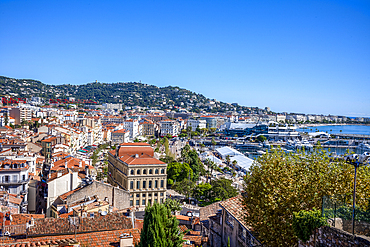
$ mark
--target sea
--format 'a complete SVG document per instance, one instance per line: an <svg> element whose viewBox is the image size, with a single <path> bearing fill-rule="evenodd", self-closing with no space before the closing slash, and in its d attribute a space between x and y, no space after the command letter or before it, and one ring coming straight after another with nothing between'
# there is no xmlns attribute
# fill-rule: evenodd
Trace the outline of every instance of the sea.
<svg viewBox="0 0 370 247"><path fill-rule="evenodd" d="M330 134L353 134L370 135L370 126L366 125L324 125L322 126L315 126L297 129L297 131L302 132L316 132L316 131L329 133Z"/></svg>
<svg viewBox="0 0 370 247"><path fill-rule="evenodd" d="M325 125L321 126L313 126L304 128L300 128L296 131L303 132L325 132L331 134L351 134L366 135L370 135L370 126L366 125ZM359 154L360 151L355 149L335 148L330 148L332 149L328 149L328 151L335 153L339 155L344 154L348 151L350 152L354 152Z"/></svg>

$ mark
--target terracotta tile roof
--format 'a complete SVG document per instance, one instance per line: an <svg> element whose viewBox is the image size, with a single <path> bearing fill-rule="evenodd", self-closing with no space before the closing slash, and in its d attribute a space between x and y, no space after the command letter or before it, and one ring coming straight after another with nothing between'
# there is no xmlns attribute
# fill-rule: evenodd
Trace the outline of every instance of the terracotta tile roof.
<svg viewBox="0 0 370 247"><path fill-rule="evenodd" d="M180 225L179 228L180 232L184 232L184 233L188 231L188 228L184 225Z"/></svg>
<svg viewBox="0 0 370 247"><path fill-rule="evenodd" d="M217 211L221 209L220 204L220 202L216 202L216 203L211 204L205 207L201 207L200 210L200 221L208 220L209 216L213 215L217 213Z"/></svg>
<svg viewBox="0 0 370 247"><path fill-rule="evenodd" d="M18 225L25 224L31 220L31 218L37 219L44 218L45 218L45 215L43 214L13 214L12 216L12 220L11 224L14 225Z"/></svg>
<svg viewBox="0 0 370 247"><path fill-rule="evenodd" d="M179 220L181 220L190 221L191 217L182 215L175 215L175 217Z"/></svg>
<svg viewBox="0 0 370 247"><path fill-rule="evenodd" d="M51 169L52 171L56 171L65 169L66 168L65 166L67 163L67 167L71 169L74 168L80 168L85 169L85 167L88 167L88 169L93 169L93 167L89 165L84 161L80 159L72 157L70 157L56 161ZM81 168L80 165L80 161L81 163Z"/></svg>
<svg viewBox="0 0 370 247"><path fill-rule="evenodd" d="M83 188L77 188L73 190L65 193L59 196L60 199L64 201L65 200L66 200L68 196L81 189Z"/></svg>
<svg viewBox="0 0 370 247"><path fill-rule="evenodd" d="M80 243L80 246L104 247L113 246L119 246L120 238L121 234L131 234L133 237L133 245L137 244L140 240L140 233L139 229L127 229L110 231L92 232L88 233L76 234L76 241ZM16 246L31 246L50 245L63 246L74 241L75 237L74 235L60 235L58 236L51 236L39 237L23 239L13 239L8 237L4 239L5 247Z"/></svg>
<svg viewBox="0 0 370 247"><path fill-rule="evenodd" d="M232 198L230 198L224 201L220 202L220 206L226 210L229 213L238 221L248 229L250 229L250 228L246 223L244 219L245 211L241 209L243 209L242 200L242 196L240 195L237 196Z"/></svg>
<svg viewBox="0 0 370 247"><path fill-rule="evenodd" d="M127 164L132 165L152 164L156 164L160 165L167 164L157 159L152 157L145 154L142 155L136 158L134 155L124 155L121 157L119 159Z"/></svg>
<svg viewBox="0 0 370 247"><path fill-rule="evenodd" d="M117 130L112 133L127 133L130 131L125 129L119 129L121 130Z"/></svg>

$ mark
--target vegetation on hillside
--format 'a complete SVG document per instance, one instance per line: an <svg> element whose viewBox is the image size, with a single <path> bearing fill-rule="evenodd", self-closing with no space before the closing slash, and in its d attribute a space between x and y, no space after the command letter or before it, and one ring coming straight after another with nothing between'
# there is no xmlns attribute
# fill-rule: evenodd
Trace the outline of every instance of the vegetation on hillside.
<svg viewBox="0 0 370 247"><path fill-rule="evenodd" d="M165 87L159 87L142 83L134 82L101 83L96 82L79 85L64 84L62 85L48 85L36 80L26 79L16 79L0 76L0 90L3 95L20 98L42 97L46 99L64 99L70 97L77 99L93 100L99 103L121 103L125 106L138 106L150 108L155 107L159 109L167 109L173 107L176 111L176 107L186 108L194 112L199 112L202 110L209 112L224 112L230 110L249 112L253 110L258 111L257 107L252 108L241 106L237 104L229 104L209 99L204 96L182 88L169 86Z"/></svg>

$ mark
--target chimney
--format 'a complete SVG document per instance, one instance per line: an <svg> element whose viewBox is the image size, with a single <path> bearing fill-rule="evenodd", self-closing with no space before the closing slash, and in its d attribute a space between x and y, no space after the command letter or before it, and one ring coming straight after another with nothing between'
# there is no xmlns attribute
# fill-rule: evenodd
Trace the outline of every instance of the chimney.
<svg viewBox="0 0 370 247"><path fill-rule="evenodd" d="M116 149L116 157L120 156L119 155L120 144Z"/></svg>
<svg viewBox="0 0 370 247"><path fill-rule="evenodd" d="M132 227L133 228L135 228L135 214L133 213L135 213L133 209L130 213L131 213Z"/></svg>
<svg viewBox="0 0 370 247"><path fill-rule="evenodd" d="M120 236L120 245L118 246L123 247L131 247L135 246L133 244L133 235L132 237L131 233L125 233Z"/></svg>
<svg viewBox="0 0 370 247"><path fill-rule="evenodd" d="M79 160L79 167L82 167L82 162L83 161Z"/></svg>
<svg viewBox="0 0 370 247"><path fill-rule="evenodd" d="M139 154L135 154L135 158L139 158Z"/></svg>
<svg viewBox="0 0 370 247"><path fill-rule="evenodd" d="M68 164L66 159L65 164L65 168L68 168Z"/></svg>

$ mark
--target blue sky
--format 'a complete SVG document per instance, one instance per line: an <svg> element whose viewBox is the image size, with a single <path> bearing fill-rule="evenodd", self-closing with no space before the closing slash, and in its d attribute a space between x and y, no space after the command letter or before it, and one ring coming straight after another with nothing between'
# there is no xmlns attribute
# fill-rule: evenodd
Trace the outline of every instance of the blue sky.
<svg viewBox="0 0 370 247"><path fill-rule="evenodd" d="M370 1L262 1L190 1L8 1L0 0L0 75L16 78L36 79L48 84L82 84L97 80L101 82L138 81L159 86L175 85L226 102L237 102L242 105L263 107L268 106L275 112L295 112L370 117Z"/></svg>

